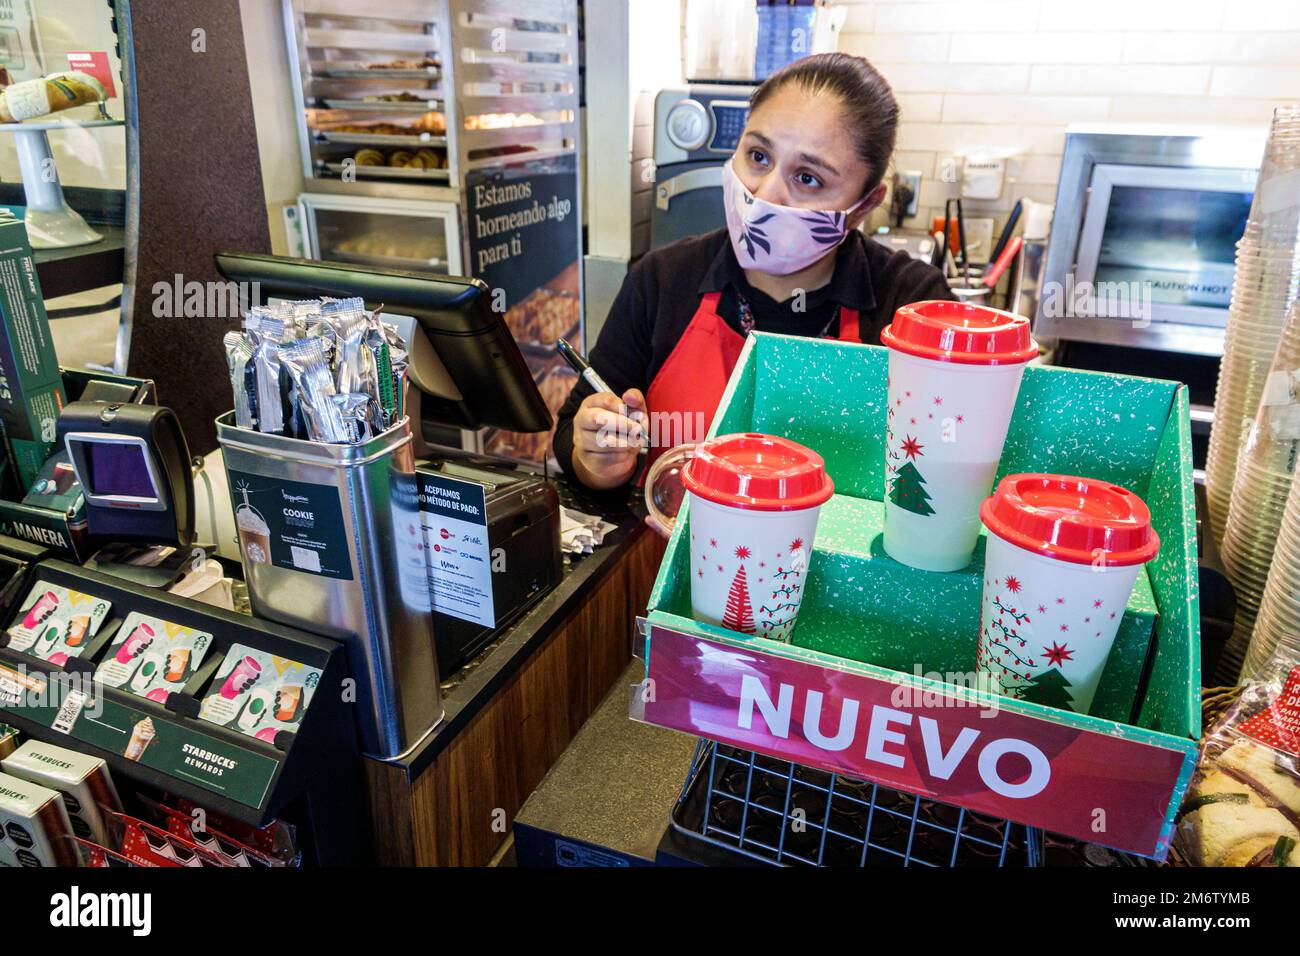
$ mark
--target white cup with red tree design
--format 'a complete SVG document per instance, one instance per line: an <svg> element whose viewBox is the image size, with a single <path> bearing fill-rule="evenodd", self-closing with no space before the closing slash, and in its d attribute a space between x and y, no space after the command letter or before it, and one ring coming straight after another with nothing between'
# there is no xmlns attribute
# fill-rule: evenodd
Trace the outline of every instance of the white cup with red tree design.
<svg viewBox="0 0 1300 956"><path fill-rule="evenodd" d="M826 473L823 459L814 451L787 439L754 433L719 436L700 445L683 472L683 483L689 496L692 612L695 619L743 633L783 642L789 642L805 590L820 508L833 495L833 482Z"/></svg>
<svg viewBox="0 0 1300 956"><path fill-rule="evenodd" d="M1038 355L1027 318L980 306L936 299L901 307L880 337L889 350L885 446L884 549L894 560L919 569L945 572L961 569L971 562L980 529L979 506L992 489L1025 365Z"/></svg>
<svg viewBox="0 0 1300 956"><path fill-rule="evenodd" d="M1160 543L1145 503L1135 494L1115 484L1081 477L1022 473L1005 477L981 507L981 520L988 529L977 669L988 677L993 689L1007 696L1088 714L1141 567L1158 553Z"/></svg>

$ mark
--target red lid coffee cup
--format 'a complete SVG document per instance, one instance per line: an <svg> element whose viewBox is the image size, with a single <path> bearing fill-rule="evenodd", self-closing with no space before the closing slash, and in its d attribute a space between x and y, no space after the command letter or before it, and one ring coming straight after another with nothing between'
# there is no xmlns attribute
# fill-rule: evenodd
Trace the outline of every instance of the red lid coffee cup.
<svg viewBox="0 0 1300 956"><path fill-rule="evenodd" d="M695 619L735 631L784 642L790 640L806 585L820 508L834 492L821 455L795 442L775 436L748 433L720 436L700 445L681 475L690 502L688 547L690 552L692 613Z"/></svg>
<svg viewBox="0 0 1300 956"><path fill-rule="evenodd" d="M790 511L819 506L832 496L834 487L820 455L804 446L784 438L754 433L717 436L697 447L683 474L683 482L687 490L705 500L735 508L762 511Z"/></svg>
<svg viewBox="0 0 1300 956"><path fill-rule="evenodd" d="M980 518L991 534L1027 550L1062 561L1106 567L1142 564L1156 556L1160 543L1146 504L1135 494L1113 483L1080 477L1043 474L1019 474L1005 477L981 507Z"/></svg>
<svg viewBox="0 0 1300 956"><path fill-rule="evenodd" d="M1018 474L1005 477L981 507L980 517L987 528L980 637L976 657L976 667L998 693L1034 703L1087 714L1097 691L1142 565L1157 554L1160 544L1147 507L1137 495L1112 483L1083 477L1040 474Z"/></svg>
<svg viewBox="0 0 1300 956"><path fill-rule="evenodd" d="M1026 365L1038 354L1027 318L981 306L952 301L924 301L901 307L880 337L888 349L888 367L885 446L884 549L891 558L912 567L935 572L957 571L971 562L980 534L979 508L994 483Z"/></svg>
<svg viewBox="0 0 1300 956"><path fill-rule="evenodd" d="M948 300L928 300L897 309L892 323L881 331L881 342L888 347L921 358L962 364L991 365L1026 363L1037 356L1038 349L1032 338L1028 318L999 310Z"/></svg>

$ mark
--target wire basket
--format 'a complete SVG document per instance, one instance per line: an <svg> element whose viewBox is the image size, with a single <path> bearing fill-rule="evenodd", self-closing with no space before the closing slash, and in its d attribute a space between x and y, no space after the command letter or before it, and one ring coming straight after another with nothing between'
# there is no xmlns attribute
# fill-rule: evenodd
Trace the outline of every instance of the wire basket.
<svg viewBox="0 0 1300 956"><path fill-rule="evenodd" d="M681 834L764 863L794 866L984 866L1041 866L1041 833L1037 830L889 788L701 739L697 746L683 790L671 814L671 825Z"/></svg>

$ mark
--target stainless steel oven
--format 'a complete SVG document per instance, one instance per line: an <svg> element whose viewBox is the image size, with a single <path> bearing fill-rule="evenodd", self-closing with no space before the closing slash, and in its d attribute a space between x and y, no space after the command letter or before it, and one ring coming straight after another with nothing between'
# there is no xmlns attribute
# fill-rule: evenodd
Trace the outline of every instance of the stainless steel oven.
<svg viewBox="0 0 1300 956"><path fill-rule="evenodd" d="M1036 328L1042 337L1207 356L1221 355L1233 280L1235 245L1245 229L1267 129L1246 127L1211 130L1145 129L1113 127L1071 127L1067 133L1050 240L1037 307Z"/></svg>
<svg viewBox="0 0 1300 956"><path fill-rule="evenodd" d="M655 248L688 236L711 231L725 225L722 197L722 167L736 149L749 114L748 100L755 86L697 84L687 88L670 88L659 91L655 101L654 157L655 165L654 203L651 213L651 248Z"/></svg>

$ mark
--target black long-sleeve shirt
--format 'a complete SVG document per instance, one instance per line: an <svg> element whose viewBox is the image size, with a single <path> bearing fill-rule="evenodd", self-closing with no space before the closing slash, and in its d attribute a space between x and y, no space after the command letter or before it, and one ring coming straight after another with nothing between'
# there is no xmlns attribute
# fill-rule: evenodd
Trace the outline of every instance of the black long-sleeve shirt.
<svg viewBox="0 0 1300 956"><path fill-rule="evenodd" d="M780 303L749 285L733 251L726 228L686 239L653 250L630 268L589 358L594 369L617 394L636 387L644 393L691 322L703 294L721 292L718 315L742 335L741 311L747 303L756 331L808 336L838 336L840 306L858 310L861 341L878 345L880 333L899 307L916 301L954 298L940 271L899 251L892 251L854 230L840 247L831 281L822 288ZM552 450L564 471L572 477L573 419L582 401L594 390L580 378L559 412Z"/></svg>

